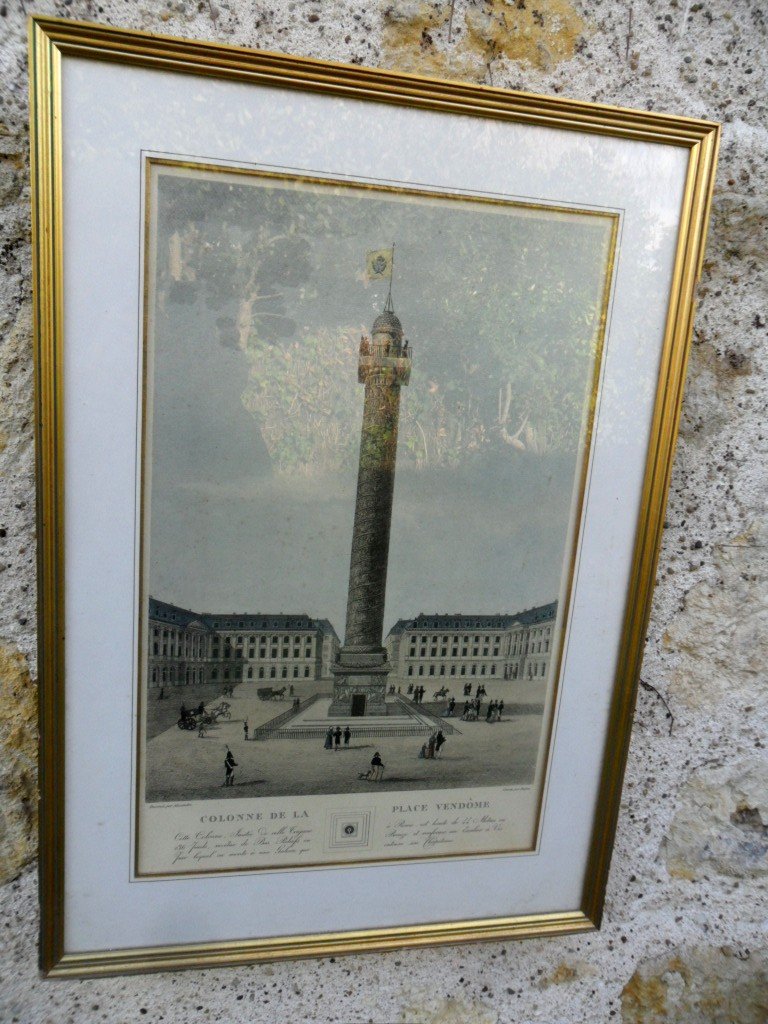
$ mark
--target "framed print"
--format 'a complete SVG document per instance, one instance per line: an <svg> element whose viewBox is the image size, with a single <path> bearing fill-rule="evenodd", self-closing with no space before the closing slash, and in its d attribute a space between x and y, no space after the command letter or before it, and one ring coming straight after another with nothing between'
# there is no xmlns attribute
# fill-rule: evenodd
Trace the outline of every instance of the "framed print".
<svg viewBox="0 0 768 1024"><path fill-rule="evenodd" d="M715 124L37 17L30 25L37 354L42 800L41 849L42 969L55 976L233 963L468 940L563 934L599 926L677 424L718 141Z"/></svg>

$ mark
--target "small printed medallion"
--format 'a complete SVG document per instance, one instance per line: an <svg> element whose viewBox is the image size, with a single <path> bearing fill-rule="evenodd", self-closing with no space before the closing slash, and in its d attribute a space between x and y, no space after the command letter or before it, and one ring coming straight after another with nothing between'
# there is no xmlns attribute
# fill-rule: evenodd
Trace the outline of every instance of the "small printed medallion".
<svg viewBox="0 0 768 1024"><path fill-rule="evenodd" d="M359 811L349 810L329 811L327 816L326 835L326 850L357 848L366 848L370 842L372 814L370 810Z"/></svg>

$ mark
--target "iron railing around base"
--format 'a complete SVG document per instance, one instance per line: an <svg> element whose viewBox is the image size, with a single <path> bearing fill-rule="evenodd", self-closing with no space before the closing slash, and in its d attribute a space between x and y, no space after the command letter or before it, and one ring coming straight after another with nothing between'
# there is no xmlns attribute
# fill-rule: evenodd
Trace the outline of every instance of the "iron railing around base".
<svg viewBox="0 0 768 1024"><path fill-rule="evenodd" d="M367 726L351 728L351 741L366 739L389 737L426 737L436 730L432 726L425 724L420 726L414 725L390 727L382 726ZM312 739L317 740L324 739L327 734L327 727L321 726L311 726L313 727L280 729L268 737L258 737L262 738L285 739Z"/></svg>
<svg viewBox="0 0 768 1024"><path fill-rule="evenodd" d="M321 698L331 698L333 694L324 692L314 694L297 705L293 705L284 712L260 726L254 728L252 735L252 739L257 740L263 740L267 738L284 724L301 712L305 710Z"/></svg>

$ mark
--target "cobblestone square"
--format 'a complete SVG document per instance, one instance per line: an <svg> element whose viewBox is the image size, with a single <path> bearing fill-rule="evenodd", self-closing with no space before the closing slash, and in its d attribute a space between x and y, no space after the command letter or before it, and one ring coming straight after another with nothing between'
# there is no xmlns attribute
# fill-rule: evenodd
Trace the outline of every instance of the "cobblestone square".
<svg viewBox="0 0 768 1024"><path fill-rule="evenodd" d="M171 726L147 743L147 799L151 802L202 799L309 795L387 790L418 790L476 786L526 785L532 783L542 721L543 684L502 681L488 683L479 720L465 722L458 716L441 718L447 701L410 705L411 715L395 715L384 718L328 718L323 698L311 706L312 718L299 714L294 721L303 721L311 734L301 738L282 738L277 731L264 740L244 739L244 724L247 719L249 734L291 707L290 701L259 700L257 683L242 683L229 698L218 696L207 703L211 708L225 699L230 703L231 717L206 728L205 735ZM419 758L421 746L441 725L447 740L435 759ZM329 750L324 748L324 733L329 725L351 728L350 742ZM303 701L316 693L327 693L333 685L329 679L297 684L294 695ZM385 764L382 780L375 782L359 777L365 773L376 750ZM224 787L224 757L230 748L237 763L234 786ZM506 707L501 721L488 723L484 715L490 701L503 699ZM172 690L168 700L180 705L186 688ZM423 721L419 734L397 735L407 729L417 729ZM456 711L460 713L464 699L457 696ZM369 729L383 733L371 737Z"/></svg>

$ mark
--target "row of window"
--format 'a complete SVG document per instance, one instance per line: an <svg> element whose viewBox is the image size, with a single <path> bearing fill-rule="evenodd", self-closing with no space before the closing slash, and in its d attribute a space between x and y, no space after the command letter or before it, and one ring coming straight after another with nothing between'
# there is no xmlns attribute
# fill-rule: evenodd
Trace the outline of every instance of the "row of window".
<svg viewBox="0 0 768 1024"><path fill-rule="evenodd" d="M424 645L430 643L435 644L439 642L446 644L451 643L456 644L460 643L468 644L471 642L478 644L483 643L487 644L500 642L500 634L477 635L470 637L470 635L443 635L440 637L434 634L423 634L419 636L410 633L409 638L412 645L418 642Z"/></svg>
<svg viewBox="0 0 768 1024"><path fill-rule="evenodd" d="M185 658L194 658L201 659L205 657L222 660L235 659L244 659L244 652L227 649L220 653L219 649L214 649L210 656L202 654L198 655L185 653ZM169 651L167 643L161 645L157 642L153 642L153 656L158 657L182 658L181 648L171 646ZM292 655L286 651L282 652L282 659L310 659L314 656L311 650L304 651L294 651ZM278 660L278 651L272 650L269 660ZM248 660L255 660L255 654L254 650L248 650ZM267 660L266 651L259 651L260 660Z"/></svg>
<svg viewBox="0 0 768 1024"><path fill-rule="evenodd" d="M485 676L487 667L485 664L477 665L478 664L456 666L454 665L447 666L443 664L437 666L433 664L428 666L421 665L417 666L409 665L407 675L412 676L416 675L421 676L427 675L430 676L443 676L447 675L454 676L458 675L463 676L469 675L473 676L478 675ZM496 664L491 664L488 673L491 677L496 675ZM425 668L429 669L425 673ZM414 671L416 667L418 671ZM449 671L445 671L448 667ZM467 669L471 669L468 673Z"/></svg>
<svg viewBox="0 0 768 1024"><path fill-rule="evenodd" d="M272 644L276 645L281 644L285 646L292 643L298 646L302 641L309 645L313 642L314 636L310 635L304 635L288 634L286 635L252 635L248 636L247 641L248 645L254 645L258 642L261 645ZM233 643L238 646L243 646L247 640L243 634L225 635L224 633L223 638L226 643ZM213 643L218 643L223 634L218 634L213 637Z"/></svg>
<svg viewBox="0 0 768 1024"><path fill-rule="evenodd" d="M257 678L261 680L268 678L273 679L279 678L284 679L291 678L296 679L300 678L300 671L303 678L310 678L310 667L304 667L302 671L298 666L294 666L290 677L287 666L283 666L278 674L277 667L273 666L268 669L264 667L259 668ZM230 678L230 669L224 668L222 679L227 682ZM255 678L253 667L249 667L247 671L247 679L251 680ZM211 679L215 681L219 679L218 669L214 668L211 673ZM235 674L231 678L240 679L239 675Z"/></svg>
<svg viewBox="0 0 768 1024"><path fill-rule="evenodd" d="M528 662L522 672L519 666L515 665L510 668L510 678L514 680L521 678L532 678L543 677L546 673L547 662L544 661L540 662Z"/></svg>
<svg viewBox="0 0 768 1024"><path fill-rule="evenodd" d="M540 640L533 643L518 647L516 642L509 653L514 656L523 654L548 653L550 644L549 640ZM476 658L481 656L481 648L473 647L470 654L470 649L466 647L452 647L451 652L451 658L461 657L465 658L471 656ZM428 654L427 648L421 647L418 653L418 658L438 658L438 647L431 647ZM482 657L500 657L500 648L496 645L492 650L488 647L482 647ZM439 657L444 658L448 657L448 647L442 647L439 651ZM409 658L417 657L416 648L412 645L409 651Z"/></svg>
<svg viewBox="0 0 768 1024"><path fill-rule="evenodd" d="M216 620L212 622L212 627L216 629L235 628L246 628L245 620ZM294 630L308 629L308 620L306 618L294 620ZM280 623L273 620L271 624L273 628L279 627ZM266 629L270 624L268 623L261 628ZM289 619L287 626L291 624Z"/></svg>
<svg viewBox="0 0 768 1024"><path fill-rule="evenodd" d="M152 652L154 656L173 657L182 658L182 648L180 644L172 644L162 643L162 645L157 641L153 641ZM188 645L184 645L183 658L189 658L198 660L209 657L208 652L203 650L202 646L193 645L192 649Z"/></svg>
<svg viewBox="0 0 768 1024"><path fill-rule="evenodd" d="M419 651L419 658L429 657L433 658L438 656L438 647L432 647L427 655L427 648L423 647ZM480 648L476 646L471 649L471 656L476 657L480 656ZM491 653L491 649L487 646L482 648L482 657L488 657ZM459 647L451 647L451 657L455 658L459 656ZM462 647L460 657L469 657L469 647ZM497 645L492 648L492 657L498 657L500 652L499 646ZM443 658L447 657L448 647L441 647L439 656ZM412 645L409 652L409 657L413 658L416 657L416 647Z"/></svg>
<svg viewBox="0 0 768 1024"><path fill-rule="evenodd" d="M471 642L475 644L499 644L504 633L494 633L469 636L471 635L450 634L441 636L432 633L422 634L408 634L409 640L412 646L418 643L422 645L442 643L444 645L451 643L455 645L461 643L466 645ZM531 637L550 636L551 632L551 626L531 628L524 632L516 631L513 636L522 639Z"/></svg>
<svg viewBox="0 0 768 1024"><path fill-rule="evenodd" d="M175 667L154 667L151 672L151 681L153 685L184 683L189 684L199 684L205 681L203 668L188 669L184 672L180 669L176 671ZM288 667L283 667L278 675L276 667L268 669L261 667L258 671L257 679L289 679L310 678L310 667L300 668L296 665L289 676ZM219 670L214 668L211 672L211 681L219 681ZM221 678L225 682L230 680L230 669L224 669ZM247 679L254 679L254 670L251 666L247 672ZM231 678L239 681L240 677L239 673L234 673Z"/></svg>
<svg viewBox="0 0 768 1024"><path fill-rule="evenodd" d="M496 676L497 665L474 664L461 666L440 664L439 666L434 664L428 666L420 665L409 665L407 671L409 678L415 675L422 676L467 676L485 675ZM530 662L525 666L524 675L528 678L543 677L546 673L547 662ZM519 666L510 666L508 678L517 679L519 675Z"/></svg>
<svg viewBox="0 0 768 1024"><path fill-rule="evenodd" d="M549 652L550 640L540 640L533 642L526 642L523 646L522 640L519 644L516 640L512 646L510 654L515 655L533 653L545 653Z"/></svg>
<svg viewBox="0 0 768 1024"><path fill-rule="evenodd" d="M156 667L152 669L151 676L152 685L156 685L168 683L185 682L188 684L196 684L204 682L204 670L200 668L191 669L187 668L182 678L182 672L179 668L178 677L175 668L173 666L160 668Z"/></svg>
<svg viewBox="0 0 768 1024"><path fill-rule="evenodd" d="M303 651L295 649L291 652L285 649L279 654L277 649L274 649L269 652L269 660L288 659L309 659L313 657L313 651L309 649ZM243 650L233 650L230 648L224 648L222 652L218 647L214 647L212 651L212 657L215 659L244 659L246 656ZM254 649L248 649L247 660L255 660L256 654ZM258 657L262 660L267 660L267 650L260 649Z"/></svg>

